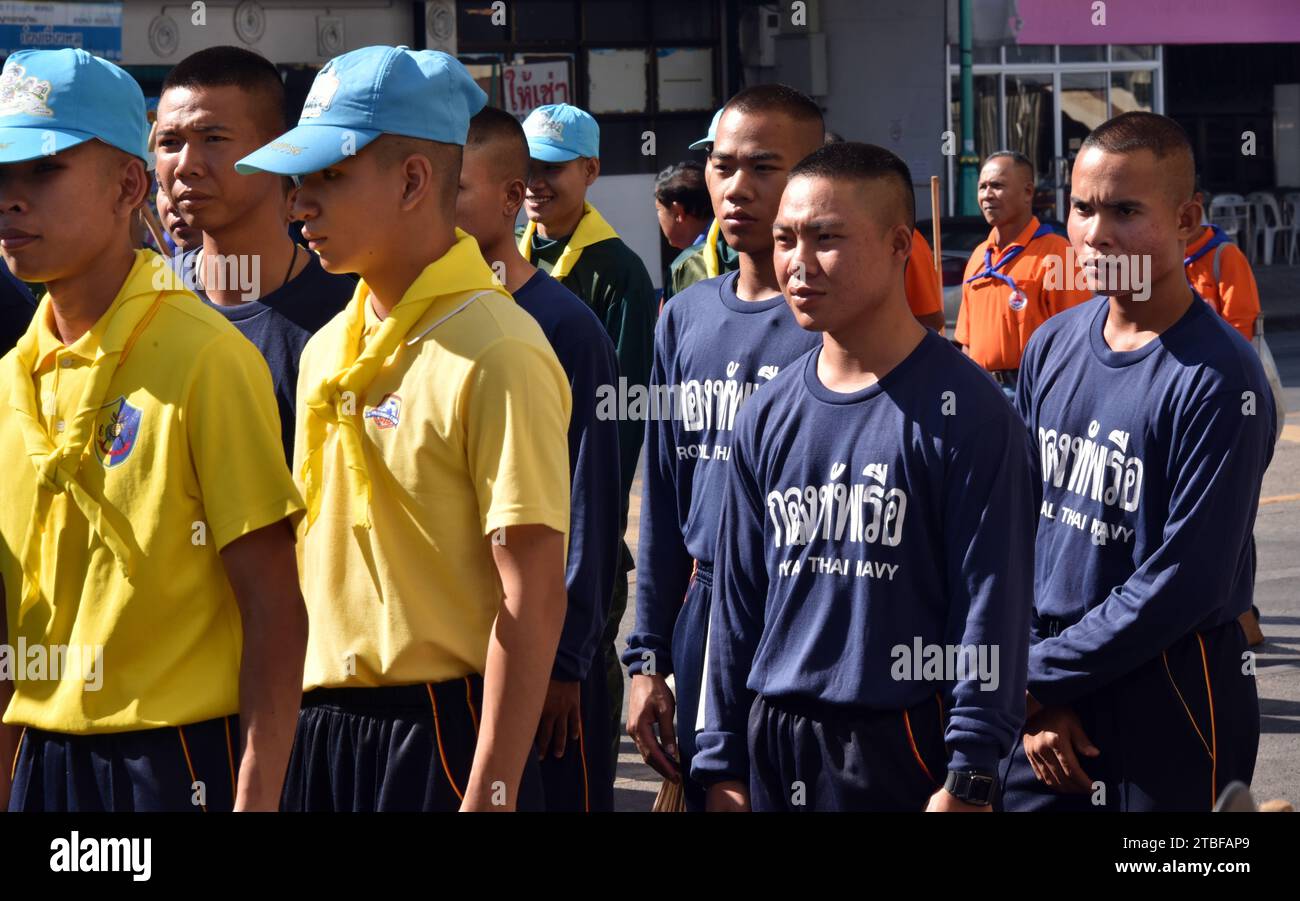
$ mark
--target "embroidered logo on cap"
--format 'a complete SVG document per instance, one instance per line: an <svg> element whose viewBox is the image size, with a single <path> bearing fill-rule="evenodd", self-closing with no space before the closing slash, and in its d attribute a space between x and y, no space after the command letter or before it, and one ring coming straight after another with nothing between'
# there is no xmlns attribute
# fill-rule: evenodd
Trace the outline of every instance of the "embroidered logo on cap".
<svg viewBox="0 0 1300 901"><path fill-rule="evenodd" d="M49 81L26 76L25 67L16 64L5 68L0 77L0 115L17 115L24 114L45 117L51 117L55 114L48 105L48 100L52 87Z"/></svg>
<svg viewBox="0 0 1300 901"><path fill-rule="evenodd" d="M333 71L327 67L320 72L313 83L312 87L304 104L300 119L317 118L325 111L329 109L332 100L340 85L340 81Z"/></svg>
<svg viewBox="0 0 1300 901"><path fill-rule="evenodd" d="M555 119L544 115L536 118L529 125L527 136L547 139L559 143L564 143L564 124Z"/></svg>

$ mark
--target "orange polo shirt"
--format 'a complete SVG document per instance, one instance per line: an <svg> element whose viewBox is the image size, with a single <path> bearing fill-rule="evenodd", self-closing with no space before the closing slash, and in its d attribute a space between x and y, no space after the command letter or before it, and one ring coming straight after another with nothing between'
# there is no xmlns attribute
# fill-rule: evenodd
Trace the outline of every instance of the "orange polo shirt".
<svg viewBox="0 0 1300 901"><path fill-rule="evenodd" d="M1227 243L1221 252L1219 279L1215 280L1213 269L1215 250L1211 250L1186 267L1187 277L1193 288L1222 317L1249 341L1253 340L1255 323L1261 310L1258 288L1247 258L1235 243ZM1202 235L1186 247L1185 256L1189 258L1206 245L1214 234L1207 226Z"/></svg>
<svg viewBox="0 0 1300 901"><path fill-rule="evenodd" d="M1068 242L1054 233L1030 239L1041 225L1034 216L1013 241L1000 247L991 243L991 236L974 250L965 270L961 304L954 339L967 347L971 358L988 370L1018 370L1024 349L1032 333L1049 317L1090 298L1091 291L1075 290L1077 266L1066 267ZM1012 278L1025 297L1023 308L1017 311L1011 307L1012 288L1002 280L990 277L964 283L984 269L986 249L991 249L994 266L1016 246L1025 248L997 271ZM1056 277L1049 279L1049 274L1054 268Z"/></svg>
<svg viewBox="0 0 1300 901"><path fill-rule="evenodd" d="M943 311L943 307L938 278L934 268L932 248L919 231L914 229L909 260L905 272L905 290L910 308L914 316L919 317Z"/></svg>

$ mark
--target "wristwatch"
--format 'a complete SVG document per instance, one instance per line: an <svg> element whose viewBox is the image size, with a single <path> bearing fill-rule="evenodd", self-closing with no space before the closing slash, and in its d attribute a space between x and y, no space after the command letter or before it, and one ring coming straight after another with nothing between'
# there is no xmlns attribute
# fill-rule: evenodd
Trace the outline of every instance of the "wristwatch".
<svg viewBox="0 0 1300 901"><path fill-rule="evenodd" d="M991 803L996 782L994 776L989 773L971 770L961 771L949 770L944 786L945 790L963 802L978 806L986 806Z"/></svg>

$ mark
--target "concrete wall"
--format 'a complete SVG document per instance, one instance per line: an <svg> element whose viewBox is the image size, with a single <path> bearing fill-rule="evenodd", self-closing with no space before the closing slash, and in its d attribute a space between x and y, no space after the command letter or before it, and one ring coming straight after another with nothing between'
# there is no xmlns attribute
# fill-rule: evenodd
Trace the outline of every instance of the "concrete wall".
<svg viewBox="0 0 1300 901"><path fill-rule="evenodd" d="M159 3L148 0L132 0L123 4L123 65L173 65L194 51L221 44L247 47L278 63L302 63L321 64L341 52L376 44L413 44L414 30L413 4L407 0L348 0L338 3L300 2L268 2L261 4L263 30L261 38L249 44L241 39L235 29L236 0L205 0L205 24L193 25L192 2ZM318 16L342 21L341 49L321 54L318 44ZM161 33L174 36L175 51L163 55L156 51L150 38L151 29L165 25ZM164 15L171 23L154 21Z"/></svg>
<svg viewBox="0 0 1300 901"><path fill-rule="evenodd" d="M929 177L936 174L945 177L941 134L946 127L945 104L945 0L821 0L821 27L827 36L829 94L822 99L828 127L847 138L885 146L900 156L910 167L916 189L917 218L930 216Z"/></svg>

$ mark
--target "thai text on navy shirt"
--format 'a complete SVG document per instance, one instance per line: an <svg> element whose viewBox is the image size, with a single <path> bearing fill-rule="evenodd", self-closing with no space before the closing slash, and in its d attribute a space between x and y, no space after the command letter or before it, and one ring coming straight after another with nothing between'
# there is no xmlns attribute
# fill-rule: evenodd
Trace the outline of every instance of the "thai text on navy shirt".
<svg viewBox="0 0 1300 901"><path fill-rule="evenodd" d="M210 301L196 281L196 264L199 248L173 258L173 265L182 277L186 286L210 307L225 316L262 354L271 372L280 420L282 439L287 461L292 465L295 407L299 360L307 340L341 310L353 296L357 283L351 276L326 272L315 254L310 252L307 266L287 283L261 298L232 306L219 305Z"/></svg>
<svg viewBox="0 0 1300 901"><path fill-rule="evenodd" d="M792 361L820 343L820 335L799 328L782 295L759 301L744 301L735 294L737 272L691 284L666 307L656 327L650 394L661 401L648 409L638 550L636 624L622 658L632 674L639 674L647 651L654 655L656 673L671 674L671 635L696 560L711 564L719 527L723 479L735 417L746 399Z"/></svg>
<svg viewBox="0 0 1300 901"><path fill-rule="evenodd" d="M618 384L618 372L614 346L601 321L584 302L552 277L540 270L513 294L517 303L537 320L569 378L573 402L568 436L571 484L570 526L566 578L568 605L552 677L558 680L577 681L586 678L606 623L619 553L620 486L618 421L596 417L598 391L601 386Z"/></svg>
<svg viewBox="0 0 1300 901"><path fill-rule="evenodd" d="M1252 605L1254 558L1251 536L1263 474L1271 458L1277 421L1264 372L1251 346L1198 297L1176 323L1141 349L1113 352L1102 337L1110 302L1103 296L1051 318L1030 339L1022 365L1017 400L1036 448L1035 465L1042 492L1036 547L1034 641L1029 660L1029 691L1042 704L1066 703L1110 683L1151 660L1181 636L1234 619Z"/></svg>
<svg viewBox="0 0 1300 901"><path fill-rule="evenodd" d="M817 703L832 709L904 710L940 693L948 718L945 733L952 768L992 771L1018 734L1025 711L1025 674L1032 585L1031 554L1035 504L1028 438L1022 422L988 375L935 333L927 331L916 348L879 382L851 395L827 390L816 374L820 347L799 359L746 405L736 423L718 541L703 720L691 773L703 783L748 778L746 726L754 694Z"/></svg>

